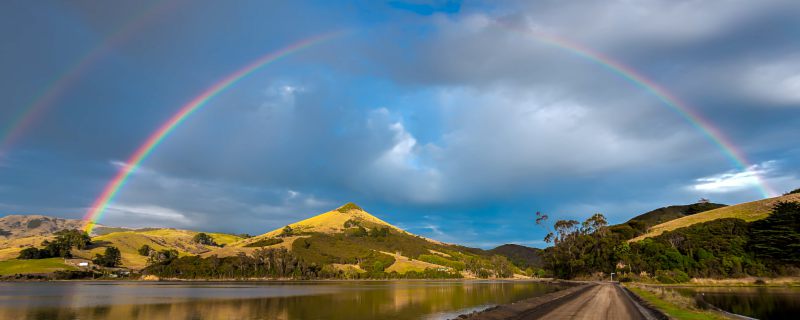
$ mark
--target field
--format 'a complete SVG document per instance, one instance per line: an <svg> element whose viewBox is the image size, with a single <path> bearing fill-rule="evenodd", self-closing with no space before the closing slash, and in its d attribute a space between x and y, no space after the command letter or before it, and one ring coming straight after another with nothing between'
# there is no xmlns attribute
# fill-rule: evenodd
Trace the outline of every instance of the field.
<svg viewBox="0 0 800 320"><path fill-rule="evenodd" d="M43 273L51 273L60 270L77 270L77 268L73 266L65 264L63 258L48 258L50 259L24 260L11 259L13 260L0 261L0 275L26 274Z"/></svg>
<svg viewBox="0 0 800 320"><path fill-rule="evenodd" d="M680 218L657 225L649 229L647 233L638 237L631 239L630 242L634 242L659 235L666 231L670 231L695 224L723 218L738 218L748 222L762 219L768 216L774 204L781 201L800 201L800 194L791 194L783 196L756 201L725 207L704 212Z"/></svg>

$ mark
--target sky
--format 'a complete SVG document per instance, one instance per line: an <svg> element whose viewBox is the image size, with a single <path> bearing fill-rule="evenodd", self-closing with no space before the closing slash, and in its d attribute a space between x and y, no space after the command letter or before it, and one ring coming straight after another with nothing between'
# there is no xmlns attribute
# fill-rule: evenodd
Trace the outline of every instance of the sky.
<svg viewBox="0 0 800 320"><path fill-rule="evenodd" d="M222 232L259 234L352 202L400 228L437 240L484 248L510 243L544 247L545 230L534 223L536 211L547 213L552 219L584 219L599 211L613 224L665 205L693 203L702 198L729 205L764 198L763 185L775 195L800 187L800 25L798 1L615 1L233 1L7 1L0 2L0 136L0 214L41 214L75 219L83 217L133 152L186 103L257 58L319 35L336 34L261 68L219 93L172 131L131 176L97 223L133 227L159 226ZM720 146L651 91L590 56L609 58L675 97L713 131L719 133L746 162L738 165ZM567 47L583 48L589 57ZM545 39L560 39L561 47Z"/></svg>

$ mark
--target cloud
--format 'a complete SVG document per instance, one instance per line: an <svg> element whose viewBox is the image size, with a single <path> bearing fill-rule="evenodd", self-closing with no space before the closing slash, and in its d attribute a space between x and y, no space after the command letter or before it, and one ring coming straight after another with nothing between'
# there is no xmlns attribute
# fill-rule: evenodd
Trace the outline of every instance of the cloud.
<svg viewBox="0 0 800 320"><path fill-rule="evenodd" d="M800 57L796 56L749 66L741 80L740 87L744 92L748 92L752 97L762 101L772 102L773 105L785 106L800 107Z"/></svg>
<svg viewBox="0 0 800 320"><path fill-rule="evenodd" d="M106 218L110 224L118 223L125 226L132 227L180 226L183 227L190 227L195 226L187 216L182 213L172 209L154 205L136 205L112 204L106 210Z"/></svg>
<svg viewBox="0 0 800 320"><path fill-rule="evenodd" d="M790 190L795 186L800 185L800 180L796 177L794 173L782 170L778 161L767 161L762 163L752 165L744 170L733 170L696 179L694 184L690 188L694 190L715 194L735 193L750 189L756 189L765 188L775 196L782 190ZM772 190L777 188L777 192Z"/></svg>

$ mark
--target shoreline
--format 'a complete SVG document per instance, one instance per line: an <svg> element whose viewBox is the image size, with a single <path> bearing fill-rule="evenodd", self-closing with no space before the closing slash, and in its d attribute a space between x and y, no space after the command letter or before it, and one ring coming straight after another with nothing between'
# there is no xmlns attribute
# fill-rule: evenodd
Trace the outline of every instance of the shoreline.
<svg viewBox="0 0 800 320"><path fill-rule="evenodd" d="M0 283L29 282L120 282L143 283L174 282L185 282L189 283L193 282L204 283L212 282L227 283L252 283L275 282L374 282L429 282L433 281L440 282L484 282L491 281L514 282L560 283L570 282L566 280L550 279L551 278L539 279L501 278L477 279L438 279L434 278L430 279L294 279L290 278L272 279L264 279L260 278L254 279L188 279L166 278L155 280L133 279L119 279L99 278L97 279L66 279L62 280L54 279L1 279Z"/></svg>

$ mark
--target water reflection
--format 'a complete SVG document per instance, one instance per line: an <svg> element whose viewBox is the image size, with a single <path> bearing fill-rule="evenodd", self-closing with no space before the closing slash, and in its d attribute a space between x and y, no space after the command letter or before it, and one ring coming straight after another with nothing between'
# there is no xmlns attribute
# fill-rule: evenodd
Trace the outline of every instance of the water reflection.
<svg viewBox="0 0 800 320"><path fill-rule="evenodd" d="M797 319L800 312L800 288L753 287L703 287L699 288L689 288L679 289L678 291L685 295L701 294L706 302L710 303L726 311L759 319Z"/></svg>
<svg viewBox="0 0 800 320"><path fill-rule="evenodd" d="M442 317L496 304L506 303L555 291L557 287L540 283L512 281L462 281L333 282L328 281L313 283L306 282L234 283L88 283L82 282L60 283L0 283L0 318L5 319L302 319L416 319L431 316Z"/></svg>

